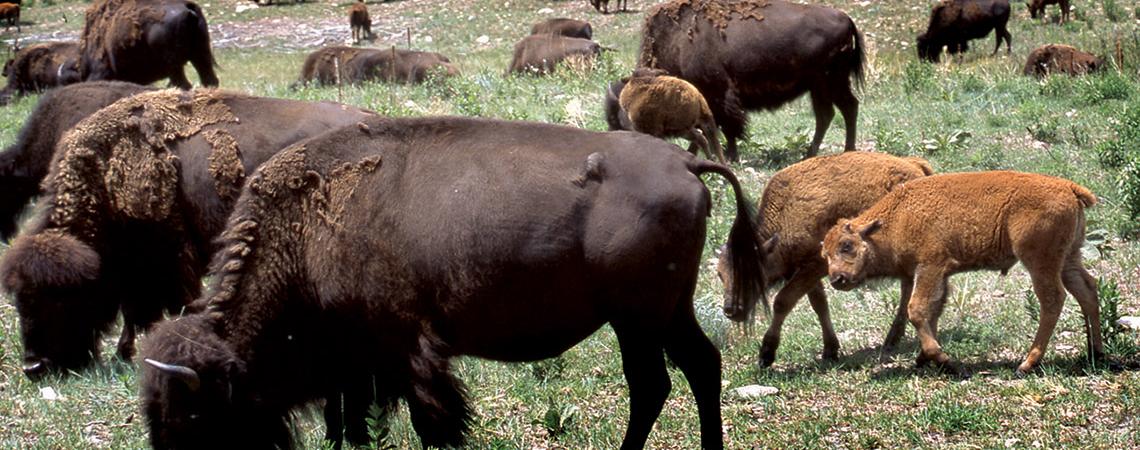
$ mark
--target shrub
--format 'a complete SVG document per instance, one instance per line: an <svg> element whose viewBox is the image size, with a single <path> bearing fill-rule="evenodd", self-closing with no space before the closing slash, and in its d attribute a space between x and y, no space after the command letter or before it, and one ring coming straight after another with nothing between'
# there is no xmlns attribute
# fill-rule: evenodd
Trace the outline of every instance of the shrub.
<svg viewBox="0 0 1140 450"><path fill-rule="evenodd" d="M936 85L934 80L935 72L934 65L916 60L912 60L904 67L903 72L904 91L908 95L933 89Z"/></svg>

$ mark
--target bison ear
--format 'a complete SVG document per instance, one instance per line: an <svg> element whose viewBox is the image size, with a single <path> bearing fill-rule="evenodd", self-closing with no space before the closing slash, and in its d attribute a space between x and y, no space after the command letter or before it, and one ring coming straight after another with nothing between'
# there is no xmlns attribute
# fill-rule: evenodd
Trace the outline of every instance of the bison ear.
<svg viewBox="0 0 1140 450"><path fill-rule="evenodd" d="M762 244L762 253L765 255L772 254L779 242L779 238L778 234L775 234L767 240Z"/></svg>
<svg viewBox="0 0 1140 450"><path fill-rule="evenodd" d="M877 219L872 222L864 227L860 230L859 234L861 238L865 239L871 234L877 231L881 228L881 221Z"/></svg>
<svg viewBox="0 0 1140 450"><path fill-rule="evenodd" d="M846 234L854 234L850 221L846 220L843 220L843 232Z"/></svg>

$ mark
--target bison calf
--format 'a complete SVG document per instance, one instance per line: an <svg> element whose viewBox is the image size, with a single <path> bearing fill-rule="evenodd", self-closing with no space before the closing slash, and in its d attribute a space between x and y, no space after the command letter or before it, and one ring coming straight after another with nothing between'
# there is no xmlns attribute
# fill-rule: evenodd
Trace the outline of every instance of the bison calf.
<svg viewBox="0 0 1140 450"><path fill-rule="evenodd" d="M932 8L927 31L917 37L917 49L920 59L931 62L938 62L945 46L951 55L963 53L968 50L968 41L985 37L992 29L995 33L995 48L991 55L996 54L1004 38L1007 46L1007 53L1011 53L1011 36L1006 27L1010 14L1010 5L1008 0L943 0Z"/></svg>
<svg viewBox="0 0 1140 450"><path fill-rule="evenodd" d="M16 26L19 32L20 10L20 5L15 3L0 3L0 19L6 22L7 26Z"/></svg>
<svg viewBox="0 0 1140 450"><path fill-rule="evenodd" d="M691 84L681 79L666 75L664 71L652 69L636 69L632 75L621 80L624 85L618 97L620 111L628 120L631 130L662 138L682 137L690 141L689 151L695 155L698 148L704 151L706 157L722 162L726 162L717 134L718 129L708 105L701 93ZM614 119L607 118L612 124Z"/></svg>
<svg viewBox="0 0 1140 450"><path fill-rule="evenodd" d="M1047 19L1047 16L1045 12L1045 6L1054 4L1059 5L1061 17L1059 22L1063 24L1068 21L1070 6L1070 0L1028 0L1026 5L1032 18L1037 19L1039 14L1043 20Z"/></svg>
<svg viewBox="0 0 1140 450"><path fill-rule="evenodd" d="M424 82L432 74L444 77L457 76L459 72L446 56L438 53L398 49L394 47L389 49L359 48L340 46L333 46L320 49L308 55L302 67L300 78L294 87L314 82L320 85L351 84L375 81L412 84Z"/></svg>
<svg viewBox="0 0 1140 450"><path fill-rule="evenodd" d="M1034 49L1030 54L1024 67L1024 75L1032 75L1040 78L1052 73L1062 73L1070 75L1082 75L1097 71L1104 66L1104 60L1090 53L1084 52L1068 45L1048 44Z"/></svg>
<svg viewBox="0 0 1140 450"><path fill-rule="evenodd" d="M779 171L769 181L758 204L759 214L757 225L758 240L763 242L765 285L784 283L774 300L772 319L763 338L759 359L760 366L767 367L773 363L779 346L783 322L800 299L806 294L822 328L824 346L822 356L824 360L837 360L840 346L831 321L827 299L821 279L827 275L827 262L821 255L821 243L828 229L840 219L857 215L903 183L932 174L933 170L927 161L917 158L901 158L885 154L858 151L807 159ZM750 321L756 304L761 297L741 298L732 289L735 274L731 268L731 250L722 249L716 271L725 287L724 313L734 321ZM907 299L910 295L910 282L904 281L898 310L883 344L883 352L891 352L903 334L906 322Z"/></svg>
<svg viewBox="0 0 1140 450"><path fill-rule="evenodd" d="M364 40L370 40L374 38L371 29L371 21L367 7L362 0L358 0L357 3L352 4L349 9L349 18L352 40L358 43Z"/></svg>
<svg viewBox="0 0 1140 450"><path fill-rule="evenodd" d="M602 48L599 44L587 39L568 37L550 34L540 34L525 37L515 45L511 62L507 73L530 73L540 75L547 74L553 71L558 64L564 61L570 62L576 60L583 63L590 62L601 52Z"/></svg>
<svg viewBox="0 0 1140 450"><path fill-rule="evenodd" d="M942 350L936 338L937 324L949 293L948 278L955 273L984 269L1006 271L1019 261L1027 268L1040 306L1038 329L1026 358L1017 369L1025 374L1039 364L1061 312L1066 289L1076 298L1085 320L1090 357L1103 357L1096 282L1083 266L1080 251L1085 235L1085 209L1097 202L1092 192L1070 181L1031 173L997 171L930 176L898 187L855 218L841 220L827 232L823 247L831 282L836 289L851 290L870 278L891 277L913 282L907 313L917 332L922 349L916 361L921 366L931 361L953 372L962 373Z"/></svg>

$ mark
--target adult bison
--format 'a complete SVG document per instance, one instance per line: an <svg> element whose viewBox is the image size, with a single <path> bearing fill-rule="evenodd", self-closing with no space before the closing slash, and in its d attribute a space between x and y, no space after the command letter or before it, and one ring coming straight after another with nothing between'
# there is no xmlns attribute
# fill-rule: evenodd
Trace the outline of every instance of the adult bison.
<svg viewBox="0 0 1140 450"><path fill-rule="evenodd" d="M575 19L565 18L552 18L533 24L531 31L531 35L548 34L585 39L592 39L592 28L589 22Z"/></svg>
<svg viewBox="0 0 1140 450"><path fill-rule="evenodd" d="M6 104L12 96L42 91L55 87L80 82L78 70L79 46L77 42L49 42L34 44L19 50L4 65L3 76L7 78L7 84L0 92L0 104Z"/></svg>
<svg viewBox="0 0 1140 450"><path fill-rule="evenodd" d="M208 90L189 92L166 90L127 97L84 119L60 140L35 213L0 261L0 283L11 296L20 318L25 373L33 378L52 370L78 369L94 361L100 338L122 310L124 325L117 349L120 357L129 359L134 352L134 334L160 319L163 311L177 312L198 295L208 255L218 247L212 241L221 229L247 173L286 145L330 128L366 118L370 113L338 104L260 98Z"/></svg>
<svg viewBox="0 0 1140 450"><path fill-rule="evenodd" d="M917 37L917 49L920 59L931 62L938 62L945 46L949 54L954 55L967 52L969 40L984 38L992 29L995 33L995 47L992 55L997 53L1004 38L1007 46L1007 53L1011 52L1011 36L1006 27L1010 14L1010 5L1008 0L943 0L932 8L928 30Z"/></svg>
<svg viewBox="0 0 1140 450"><path fill-rule="evenodd" d="M81 78L88 81L117 80L146 84L169 78L171 85L183 89L190 89L191 85L184 72L184 67L188 61L195 68L203 86L218 86L218 79L214 71L216 63L212 54L209 32L204 14L198 4L185 0L98 0L86 10L86 19L80 43L80 55L79 71Z"/></svg>
<svg viewBox="0 0 1140 450"><path fill-rule="evenodd" d="M1031 18L1036 19L1040 16L1042 20L1047 20L1047 15L1045 11L1047 5L1056 4L1058 5L1061 14L1060 23L1063 24L1069 19L1070 4L1070 0L1030 0L1026 2L1027 9L1030 11Z"/></svg>
<svg viewBox="0 0 1140 450"><path fill-rule="evenodd" d="M40 194L40 184L47 174L53 157L56 145L64 133L84 118L122 98L153 89L131 83L111 81L79 83L51 90L43 95L17 135L16 141L0 153L0 238L6 242L14 236L19 218L31 200Z"/></svg>
<svg viewBox="0 0 1140 450"><path fill-rule="evenodd" d="M529 35L516 43L507 73L528 73L540 75L551 73L559 63L570 60L591 61L601 52L602 48L599 44L591 40L550 34Z"/></svg>
<svg viewBox="0 0 1140 450"><path fill-rule="evenodd" d="M759 109L773 110L809 91L816 120L815 133L807 155L815 156L834 115L833 105L843 114L846 131L845 150L854 150L858 101L853 93L851 79L861 88L864 75L864 47L862 37L849 17L841 11L824 6L796 4L777 0L675 0L656 7L648 13L644 23L638 66L662 69L695 85L706 99L727 140L727 157L738 161L737 140L744 134L748 111Z"/></svg>
<svg viewBox="0 0 1140 450"><path fill-rule="evenodd" d="M446 56L438 53L398 49L394 47L387 49L361 48L342 46L334 46L320 49L309 54L304 62L299 79L294 87L312 82L322 85L337 84L352 84L374 81L414 84L423 82L433 74L448 77L458 75L459 71Z"/></svg>
<svg viewBox="0 0 1140 450"><path fill-rule="evenodd" d="M224 250L215 255L206 312L160 325L145 343L140 398L155 448L290 447L290 410L320 396L328 379L352 370L375 370L388 380L377 386L408 401L412 422L425 446L461 445L469 411L461 383L450 374L449 359L463 354L505 361L529 361L556 356L609 322L617 335L630 396L630 417L622 449L642 448L670 390L665 354L684 372L696 399L703 447L722 448L719 354L695 320L693 301L711 203L699 174L716 173L726 177L736 192L737 213L728 241L747 280L735 280L751 293L762 288L759 257L747 205L736 179L725 166L696 159L662 140L635 133L602 133L548 124L447 117L402 119L376 118L304 141L264 163L246 185L221 240Z"/></svg>

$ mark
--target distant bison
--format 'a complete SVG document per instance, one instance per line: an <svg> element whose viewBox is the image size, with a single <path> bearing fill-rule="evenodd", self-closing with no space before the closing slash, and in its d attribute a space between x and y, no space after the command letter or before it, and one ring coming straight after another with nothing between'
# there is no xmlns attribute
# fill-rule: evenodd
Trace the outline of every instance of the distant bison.
<svg viewBox="0 0 1140 450"><path fill-rule="evenodd" d="M359 0L350 6L349 11L349 17L352 39L355 42L360 42L364 40L371 40L373 36L371 29L371 21L367 7L362 0Z"/></svg>
<svg viewBox="0 0 1140 450"><path fill-rule="evenodd" d="M134 335L161 318L164 311L177 313L198 295L208 256L218 248L214 242L246 176L261 162L291 143L326 130L366 118L371 114L345 105L252 97L209 90L189 91L168 90L140 94L120 100L83 120L60 141L35 214L0 260L0 284L11 296L20 320L26 375L36 377L50 371L78 369L94 361L101 338L122 311L124 325L117 349L120 357L128 360L134 352Z"/></svg>
<svg viewBox="0 0 1140 450"><path fill-rule="evenodd" d="M592 39L592 28L589 22L580 20L565 18L554 18L536 23L532 26L531 35L550 34L585 39Z"/></svg>
<svg viewBox="0 0 1140 450"><path fill-rule="evenodd" d="M1096 71L1104 67L1104 60L1090 53L1084 52L1068 45L1048 44L1034 49L1029 55L1024 68L1024 74L1043 77L1051 73L1062 73L1070 75L1082 75Z"/></svg>
<svg viewBox="0 0 1140 450"><path fill-rule="evenodd" d="M722 163L726 162L717 135L717 127L707 103L698 90L691 84L679 78L669 76L659 69L638 68L632 75L621 80L624 85L618 96L620 113L629 123L629 129L661 138L682 137L690 141L689 152L695 155L698 148L704 152L707 158ZM607 117L607 121L620 123L621 118L615 119Z"/></svg>
<svg viewBox="0 0 1140 450"><path fill-rule="evenodd" d="M512 59L509 66L508 73L531 73L540 75L552 72L558 64L564 61L573 61L577 64L589 64L601 52L602 48L599 44L590 40L549 34L540 34L525 37L515 45Z"/></svg>
<svg viewBox="0 0 1140 450"><path fill-rule="evenodd" d="M610 2L610 0L589 0L589 3L594 7L596 11L601 12L604 14L609 14L608 5ZM616 4L619 6L621 11L627 11L627 0L616 0Z"/></svg>
<svg viewBox="0 0 1140 450"><path fill-rule="evenodd" d="M320 49L309 54L304 62L298 82L294 86L315 82L320 85L341 84L353 84L376 81L413 84L422 82L432 75L447 77L458 75L459 71L446 56L438 53L398 49L394 47L389 49L362 48L339 46L333 46Z"/></svg>
<svg viewBox="0 0 1140 450"><path fill-rule="evenodd" d="M951 55L961 54L968 50L968 41L985 37L992 29L995 33L995 47L992 54L996 54L1004 38L1007 46L1007 53L1011 52L1011 36L1006 27L1010 14L1010 5L1008 0L943 0L932 8L928 30L917 37L917 49L920 59L931 62L938 62L944 46Z"/></svg>
<svg viewBox="0 0 1140 450"><path fill-rule="evenodd" d="M0 3L0 20L4 20L7 26L16 26L19 32L19 26L21 9L19 4L13 3Z"/></svg>
<svg viewBox="0 0 1140 450"><path fill-rule="evenodd" d="M80 78L78 70L79 46L77 42L51 42L35 44L21 49L4 65L3 74L8 80L7 84L0 92L0 104L6 103L13 95L22 95L78 82Z"/></svg>
<svg viewBox="0 0 1140 450"><path fill-rule="evenodd" d="M191 85L184 72L184 66L188 61L195 68L203 86L218 86L218 79L214 71L215 63L211 48L209 32L203 10L195 3L184 0L97 0L86 10L86 19L80 43L79 73L85 81L118 80L146 84L169 78L171 85L183 89L190 89Z"/></svg>
<svg viewBox="0 0 1140 450"><path fill-rule="evenodd" d="M41 97L33 111L29 114L14 143L0 153L0 238L7 242L14 236L19 218L31 199L39 195L41 183L48 173L57 143L66 132L83 119L117 100L152 89L131 83L102 81L79 83L50 90Z"/></svg>
<svg viewBox="0 0 1140 450"><path fill-rule="evenodd" d="M1068 21L1070 6L1070 0L1029 0L1026 4L1032 18L1036 19L1040 15L1042 19L1046 19L1045 6L1054 4L1059 5L1061 17L1060 23L1064 23Z"/></svg>
<svg viewBox="0 0 1140 450"><path fill-rule="evenodd" d="M744 134L748 110L775 109L809 91L816 120L815 133L807 155L815 156L834 115L833 106L837 106L843 115L846 131L845 150L855 150L858 103L852 89L852 79L859 88L864 78L864 47L862 37L849 17L841 11L823 6L798 4L775 0L728 1L724 0L675 0L656 7L647 14L643 28L638 66L662 69L693 84L703 94L727 140L727 157L734 161L738 159L737 142Z"/></svg>

